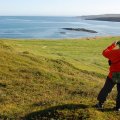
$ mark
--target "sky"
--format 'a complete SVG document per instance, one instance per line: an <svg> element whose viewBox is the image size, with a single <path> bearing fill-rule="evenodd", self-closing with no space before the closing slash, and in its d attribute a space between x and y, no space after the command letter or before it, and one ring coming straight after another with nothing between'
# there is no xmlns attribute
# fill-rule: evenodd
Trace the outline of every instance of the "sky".
<svg viewBox="0 0 120 120"><path fill-rule="evenodd" d="M74 16L89 15L106 14L120 14L120 0L0 0L0 16L16 15L20 16L22 15L31 16L29 15L38 16Z"/></svg>

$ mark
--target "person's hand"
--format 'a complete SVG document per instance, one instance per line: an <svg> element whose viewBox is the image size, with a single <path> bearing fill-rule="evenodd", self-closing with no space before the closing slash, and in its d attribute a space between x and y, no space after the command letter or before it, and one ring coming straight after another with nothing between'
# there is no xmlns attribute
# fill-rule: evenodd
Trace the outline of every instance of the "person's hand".
<svg viewBox="0 0 120 120"><path fill-rule="evenodd" d="M114 46L117 46L117 42L119 41L115 41L111 44Z"/></svg>

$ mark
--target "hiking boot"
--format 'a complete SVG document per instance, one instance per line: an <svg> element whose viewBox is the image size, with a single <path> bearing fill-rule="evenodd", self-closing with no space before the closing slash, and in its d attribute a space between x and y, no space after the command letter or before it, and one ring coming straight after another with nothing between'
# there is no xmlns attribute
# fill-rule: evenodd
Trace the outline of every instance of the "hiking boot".
<svg viewBox="0 0 120 120"><path fill-rule="evenodd" d="M113 110L120 112L120 107L114 107Z"/></svg>
<svg viewBox="0 0 120 120"><path fill-rule="evenodd" d="M103 104L101 103L97 103L94 107L98 109L103 109Z"/></svg>
<svg viewBox="0 0 120 120"><path fill-rule="evenodd" d="M120 108L118 108L115 110L120 112Z"/></svg>

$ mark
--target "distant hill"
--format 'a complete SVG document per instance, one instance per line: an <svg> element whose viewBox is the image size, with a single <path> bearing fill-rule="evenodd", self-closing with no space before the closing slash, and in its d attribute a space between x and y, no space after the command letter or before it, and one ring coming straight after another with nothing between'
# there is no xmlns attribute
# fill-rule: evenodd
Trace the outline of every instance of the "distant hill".
<svg viewBox="0 0 120 120"><path fill-rule="evenodd" d="M108 21L116 22L120 22L120 14L105 14L101 15L94 15L80 16L80 17L86 20L95 20Z"/></svg>

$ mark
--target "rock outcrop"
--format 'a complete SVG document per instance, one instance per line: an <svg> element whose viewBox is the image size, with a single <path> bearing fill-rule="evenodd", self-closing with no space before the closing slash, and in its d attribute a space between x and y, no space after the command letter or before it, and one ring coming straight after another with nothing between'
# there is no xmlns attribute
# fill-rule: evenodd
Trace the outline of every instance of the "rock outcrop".
<svg viewBox="0 0 120 120"><path fill-rule="evenodd" d="M93 33L97 33L97 31L87 29L83 28L62 28L65 30L78 31L86 32Z"/></svg>

